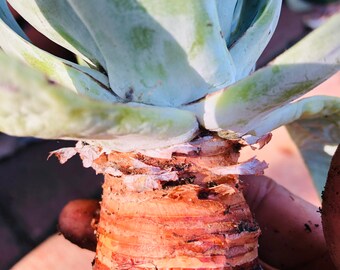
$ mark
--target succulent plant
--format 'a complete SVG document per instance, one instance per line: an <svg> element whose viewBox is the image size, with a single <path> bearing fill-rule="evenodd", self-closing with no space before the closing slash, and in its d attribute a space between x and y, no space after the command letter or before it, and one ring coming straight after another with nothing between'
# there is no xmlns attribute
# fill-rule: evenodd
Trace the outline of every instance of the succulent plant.
<svg viewBox="0 0 340 270"><path fill-rule="evenodd" d="M104 188L104 197L113 196L108 190L125 191L115 199L121 202L128 198L149 198L151 191L164 193L197 195L201 202L193 200L204 209L200 203L209 201L211 193L218 197L228 193L241 196L237 188L231 188L229 184L239 181L231 175L260 172L264 165L253 160L245 164L235 165L238 144L265 143L270 132L281 125L290 124L289 130L303 151L322 153L325 145L335 145L339 139L340 99L336 97L317 97L295 100L340 70L339 28L340 16L335 16L329 22L280 56L267 66L254 72L256 62L273 34L279 17L281 1L275 0L250 1L246 0L185 0L121 0L84 1L68 0L12 0L8 1L26 20L47 37L75 54L79 59L78 63L56 57L32 45L11 15L5 0L0 0L0 47L4 50L0 54L0 131L15 136L29 136L52 139L69 139L82 141L73 149L57 151L62 161L79 152L87 164L109 176ZM240 235L246 230L252 238L252 254L245 252L240 260L227 261L228 254L213 266L213 260L200 264L183 254L163 261L140 255L133 263L123 256L117 258L108 251L107 239L111 239L103 225L99 227L102 251L97 252L96 269L128 269L139 262L141 270L153 265L160 267L187 267L178 263L187 260L198 267L236 267L256 260L258 228L244 230L235 223ZM190 156L209 157L213 154L217 159L208 166L200 164ZM209 186L204 198L199 195L208 180L214 179L217 185ZM191 171L190 166L209 172L204 180L198 180L197 170ZM315 139L315 133L321 133L323 141ZM245 218L252 224L251 214L247 212ZM227 162L221 162L220 148ZM322 181L324 175L318 175L317 182ZM102 211L103 224L108 220ZM176 183L169 192L170 181ZM130 164L133 169L125 169L125 164ZM210 212L199 217L204 220ZM111 203L103 203L109 210ZM178 154L188 157L183 161ZM186 181L182 171L187 171ZM223 248L232 251L232 246ZM166 213L160 219L164 222ZM216 255L209 253L209 259Z"/></svg>

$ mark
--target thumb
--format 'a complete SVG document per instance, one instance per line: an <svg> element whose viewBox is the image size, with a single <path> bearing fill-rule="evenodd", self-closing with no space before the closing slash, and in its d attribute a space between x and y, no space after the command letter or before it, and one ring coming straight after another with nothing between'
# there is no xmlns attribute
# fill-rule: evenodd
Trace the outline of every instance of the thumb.
<svg viewBox="0 0 340 270"><path fill-rule="evenodd" d="M96 237L94 231L99 218L99 212L100 206L98 201L94 200L75 200L68 203L63 209L59 216L59 229L66 239L79 246L90 250L95 251L97 242Z"/></svg>
<svg viewBox="0 0 340 270"><path fill-rule="evenodd" d="M335 269L330 259L327 249L322 230L320 213L318 213L318 208L291 193L286 189L269 178L264 176L245 176L240 178L245 184L244 193L245 197L249 205L255 216L255 220L259 223L262 233L259 240L259 257L266 263L276 268L283 269Z"/></svg>

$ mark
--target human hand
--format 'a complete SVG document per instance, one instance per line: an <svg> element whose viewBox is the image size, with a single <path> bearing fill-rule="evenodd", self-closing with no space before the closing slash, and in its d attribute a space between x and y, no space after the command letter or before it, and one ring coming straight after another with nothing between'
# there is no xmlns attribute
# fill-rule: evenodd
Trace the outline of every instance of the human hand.
<svg viewBox="0 0 340 270"><path fill-rule="evenodd" d="M320 211L317 207L294 195L284 188L269 178L264 176L244 176L240 178L244 184L244 195L262 231L262 234L259 240L259 256L264 269L307 269L311 270L316 269L324 269L331 270L336 268L332 262L327 247L322 228ZM61 213L59 218L60 230L67 239L83 248L95 251L96 241L94 233L95 224L99 217L99 205L98 201L92 200L76 200L67 204ZM333 160L332 168L335 176L339 175L340 165L340 150L339 148ZM327 217L325 233L337 239L334 235L334 218ZM332 250L340 250L340 242L332 241ZM327 187L332 189L334 194L339 194L335 186ZM331 179L327 183L334 183ZM328 198L332 200L335 198Z"/></svg>
<svg viewBox="0 0 340 270"><path fill-rule="evenodd" d="M244 194L248 204L255 216L255 220L259 223L262 233L259 239L259 257L263 264L265 269L304 269L315 270L325 269L329 270L336 269L331 260L324 237L321 221L320 209L295 195L291 193L286 189L269 178L264 176L245 176L241 178L245 185Z"/></svg>

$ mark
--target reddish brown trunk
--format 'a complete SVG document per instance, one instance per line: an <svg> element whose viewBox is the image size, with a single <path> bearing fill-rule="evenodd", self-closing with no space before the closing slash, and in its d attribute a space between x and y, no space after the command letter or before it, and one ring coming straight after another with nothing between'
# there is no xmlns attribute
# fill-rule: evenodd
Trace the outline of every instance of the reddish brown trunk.
<svg viewBox="0 0 340 270"><path fill-rule="evenodd" d="M222 147L218 147L211 152L202 151L185 155L173 155L171 160L151 158L139 154L113 153L107 156L103 154L96 162L102 166L117 166L123 175L117 177L106 175L103 187L103 198L101 206L100 219L97 230L98 242L94 270L106 269L159 269L257 269L257 239L259 235L259 230L239 189L238 179L235 175L217 176L210 172L209 167L216 166L227 166L236 163L238 157L236 144L229 143L225 141ZM147 178L151 168L143 165L152 166L152 170L159 169L163 172L163 176L156 180ZM164 175L175 174L179 177L171 181L164 181Z"/></svg>

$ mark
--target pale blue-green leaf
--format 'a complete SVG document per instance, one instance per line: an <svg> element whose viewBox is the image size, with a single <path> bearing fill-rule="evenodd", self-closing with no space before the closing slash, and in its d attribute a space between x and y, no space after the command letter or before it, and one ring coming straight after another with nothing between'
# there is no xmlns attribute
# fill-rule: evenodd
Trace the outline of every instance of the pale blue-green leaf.
<svg viewBox="0 0 340 270"><path fill-rule="evenodd" d="M340 120L339 116L340 110L340 98L336 97L322 96L313 97L302 99L296 102L287 104L268 113L264 115L260 115L247 123L243 129L245 139L250 136L249 142L253 143L253 137L259 138L275 129L279 127L290 123L300 119L303 120L309 119L317 117L323 117L327 118L328 116L333 114L334 120L337 116L337 129Z"/></svg>
<svg viewBox="0 0 340 270"><path fill-rule="evenodd" d="M252 129L251 126L257 122L253 119L261 118L268 114L270 111L290 102L309 91L334 74L340 69L340 65L320 64L294 64L292 65L270 66L259 70L246 78L222 90L210 95L199 101L183 107L183 108L194 112L197 116L201 124L207 129L216 131L225 130L232 130L240 135L244 135ZM251 134L255 136L260 134Z"/></svg>
<svg viewBox="0 0 340 270"><path fill-rule="evenodd" d="M241 21L240 19L243 9L243 7L248 7L245 4L247 0L237 0L237 2L234 10L232 22L230 32L229 38L227 41L226 39L228 47L237 40L237 36L238 38L241 34L241 31L238 31L240 24L240 23L245 25L249 25L241 28L245 31L251 23L254 18L255 15L250 18L251 17L244 17L245 21ZM251 2L252 5L255 2Z"/></svg>
<svg viewBox="0 0 340 270"><path fill-rule="evenodd" d="M215 0L219 18L220 25L222 33L224 39L228 42L231 32L235 8L238 1L236 0L227 0L229 1L221 0Z"/></svg>
<svg viewBox="0 0 340 270"><path fill-rule="evenodd" d="M310 11L313 7L313 5L302 0L286 0L286 3L289 8L295 12L306 12Z"/></svg>
<svg viewBox="0 0 340 270"><path fill-rule="evenodd" d="M1 37L0 42L0 46L6 53L11 54L19 58L35 68L41 71L52 80L76 92L90 97L96 99L114 102L118 99L109 88L108 79L105 75L95 70L75 64L69 61L64 60L42 50L25 40L12 31L1 19L0 22L0 31Z"/></svg>
<svg viewBox="0 0 340 270"><path fill-rule="evenodd" d="M282 54L273 61L273 64L289 64L312 63L336 63L340 65L340 14L337 14L329 19L329 20L320 27L307 36L291 48Z"/></svg>
<svg viewBox="0 0 340 270"><path fill-rule="evenodd" d="M14 18L9 9L6 0L0 0L0 19L4 21L10 28L23 38L27 40L28 40L28 38L24 32L20 27Z"/></svg>
<svg viewBox="0 0 340 270"><path fill-rule="evenodd" d="M309 169L319 194L323 190L332 155L325 150L340 143L340 125L339 98L333 98L339 101L335 110L326 117L322 117L318 115L310 119L305 119L292 123L287 126L289 132L300 150L306 164ZM324 24L298 43L292 48L281 55L273 62L274 64L327 63L336 63L340 66L340 13L331 18ZM340 91L338 88L336 91Z"/></svg>
<svg viewBox="0 0 340 270"><path fill-rule="evenodd" d="M339 17L337 16L294 46L275 61L273 65L259 70L250 76L225 89L210 95L199 101L183 107L194 112L198 117L202 125L211 130L232 130L238 132L240 136L246 132L244 128L252 119L266 115L270 111L291 101L310 90L340 70L339 58L340 56L339 43L337 38L340 30L338 24ZM306 53L311 50L311 54Z"/></svg>
<svg viewBox="0 0 340 270"><path fill-rule="evenodd" d="M332 155L340 141L340 98L334 98L333 102L330 97L329 102L325 102L324 107L319 112L289 124L287 128L291 137L296 144L309 170L314 181L314 183L320 195L324 188L331 160ZM316 98L314 100L310 100L312 106L321 107L319 103L322 102Z"/></svg>
<svg viewBox="0 0 340 270"><path fill-rule="evenodd" d="M67 0L10 0L8 1L19 14L40 32L53 41L74 53L81 56L82 58L96 66L100 65L105 68L105 62L99 50L90 33L69 4Z"/></svg>
<svg viewBox="0 0 340 270"><path fill-rule="evenodd" d="M264 7L267 0L251 1L253 0L241 0L237 1L232 22L231 33L230 38L228 41L228 47L237 41L247 30L254 22L256 17L260 10Z"/></svg>
<svg viewBox="0 0 340 270"><path fill-rule="evenodd" d="M236 74L236 80L242 79L250 73L272 36L277 25L281 8L281 0L267 0L263 1L257 2L257 13L251 26L232 44L230 46L229 50L234 61L237 73ZM248 20L241 15L239 21ZM248 1L245 1L245 5L249 5ZM244 16L248 16L246 12Z"/></svg>
<svg viewBox="0 0 340 270"><path fill-rule="evenodd" d="M105 0L99 1L94 5L92 1L69 0L72 6L89 30L97 43L106 61L108 74L111 88L122 98L129 101L166 106L177 106L200 98L206 94L220 89L233 82L235 71L232 59L220 34L220 25L215 1L193 0L161 0L133 0L119 1Z"/></svg>
<svg viewBox="0 0 340 270"><path fill-rule="evenodd" d="M51 84L44 74L7 55L0 53L0 99L0 131L14 136L29 136L52 139L62 138L82 140L91 140L119 142L114 150L129 151L138 149L157 148L185 142L191 140L198 128L198 124L194 115L189 112L173 108L156 107L133 104L114 104L95 100L75 94L59 84Z"/></svg>

